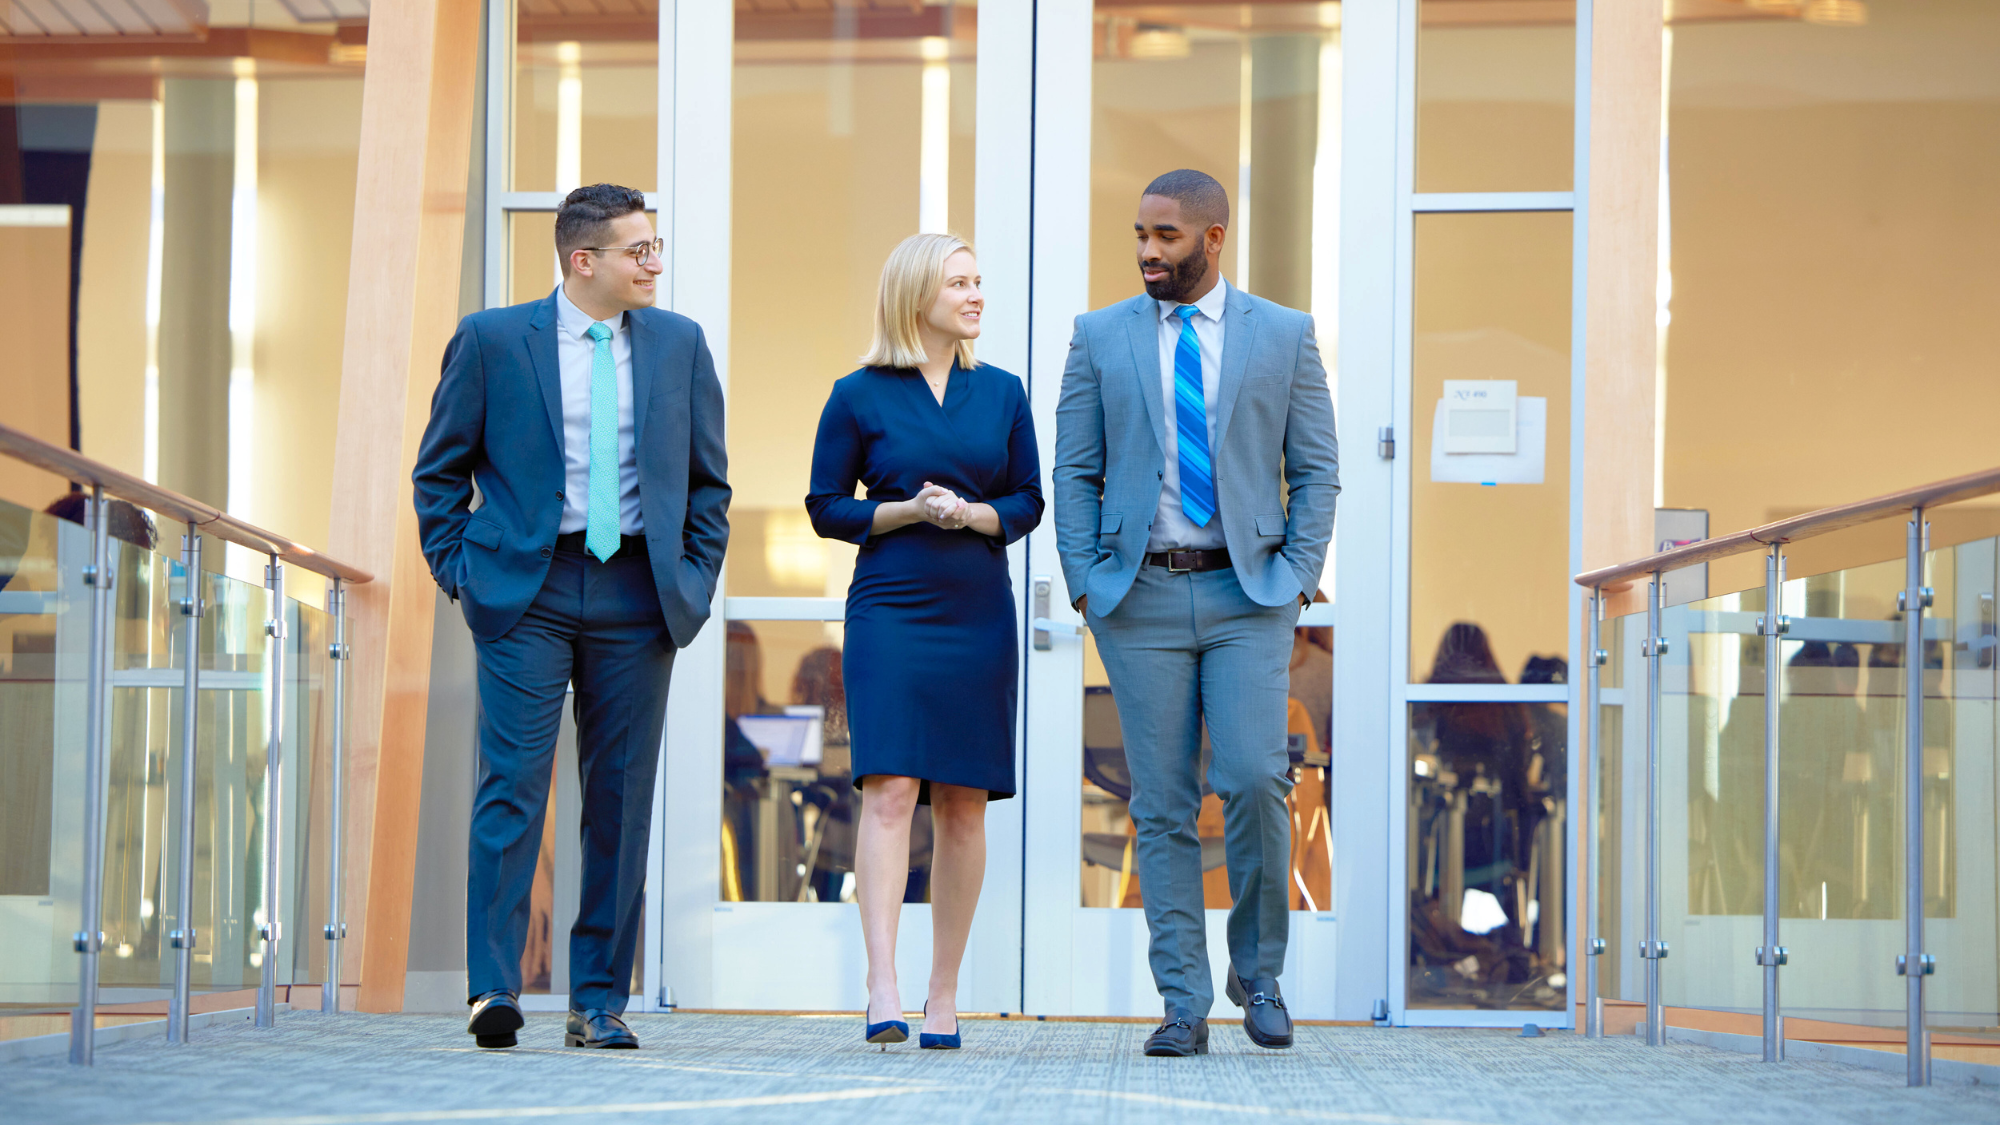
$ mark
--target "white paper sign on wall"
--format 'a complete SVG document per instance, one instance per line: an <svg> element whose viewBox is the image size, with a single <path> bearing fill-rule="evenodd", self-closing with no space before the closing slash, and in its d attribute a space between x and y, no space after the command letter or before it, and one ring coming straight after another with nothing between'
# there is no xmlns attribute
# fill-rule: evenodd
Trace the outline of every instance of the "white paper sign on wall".
<svg viewBox="0 0 2000 1125"><path fill-rule="evenodd" d="M1452 454L1444 451L1444 439L1449 423L1448 403L1440 400L1434 414L1430 473L1433 482L1491 485L1543 483L1547 432L1547 398L1524 395L1516 400L1516 439L1514 452L1498 454Z"/></svg>
<svg viewBox="0 0 2000 1125"><path fill-rule="evenodd" d="M1444 380L1441 408L1444 423L1439 432L1439 451L1448 454L1512 454L1516 452L1516 380Z"/></svg>

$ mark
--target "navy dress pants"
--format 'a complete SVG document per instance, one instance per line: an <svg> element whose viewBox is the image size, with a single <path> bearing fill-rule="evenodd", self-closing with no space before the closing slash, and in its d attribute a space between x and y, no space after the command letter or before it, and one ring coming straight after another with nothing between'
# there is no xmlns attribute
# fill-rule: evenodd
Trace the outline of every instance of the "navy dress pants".
<svg viewBox="0 0 2000 1125"><path fill-rule="evenodd" d="M673 654L647 556L617 556L608 564L583 554L557 552L536 600L507 635L477 644L479 773L471 826L467 922L468 986L472 997L497 989L521 990L522 959L565 690L574 683L582 805L580 902L570 939L570 1006L622 1013L626 1007L641 915L654 786Z"/></svg>

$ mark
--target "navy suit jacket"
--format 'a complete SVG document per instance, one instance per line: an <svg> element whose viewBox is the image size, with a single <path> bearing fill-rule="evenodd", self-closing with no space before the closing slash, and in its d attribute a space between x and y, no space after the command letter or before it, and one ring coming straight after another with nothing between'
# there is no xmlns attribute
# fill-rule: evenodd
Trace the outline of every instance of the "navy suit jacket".
<svg viewBox="0 0 2000 1125"><path fill-rule="evenodd" d="M438 586L458 601L475 638L492 641L509 632L538 594L550 566L564 505L565 474L556 304L554 293L535 301L464 317L448 346L412 479L422 550ZM678 648L690 644L708 617L728 537L723 397L702 329L692 320L664 309L644 308L629 312L636 454L644 533L660 603L672 641ZM476 482L482 505L470 509Z"/></svg>

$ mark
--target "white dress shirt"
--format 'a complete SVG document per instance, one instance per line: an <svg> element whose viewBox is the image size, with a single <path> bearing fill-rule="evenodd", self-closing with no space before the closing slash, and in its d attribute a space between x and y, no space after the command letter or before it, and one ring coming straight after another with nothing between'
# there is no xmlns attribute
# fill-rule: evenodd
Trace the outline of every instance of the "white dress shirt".
<svg viewBox="0 0 2000 1125"><path fill-rule="evenodd" d="M1225 539L1219 509L1204 527L1195 526L1182 511L1180 490L1175 360L1183 323L1177 312L1180 303L1157 300L1159 315L1159 351L1166 440L1163 488L1148 540L1147 552L1183 549L1205 550L1224 547ZM1212 465L1215 461L1215 423L1223 342L1223 317L1229 285L1218 277L1218 283L1193 305L1198 311L1191 319L1200 352L1204 408Z"/></svg>
<svg viewBox="0 0 2000 1125"><path fill-rule="evenodd" d="M596 342L586 333L594 322L558 287L556 292L559 366L562 404L565 475L563 512L558 529L561 534L586 531L588 519L592 373ZM627 314L621 314L603 323L611 330L609 345L616 369L618 413L617 437L620 534L639 535L643 529L635 448L635 425L630 334L626 326Z"/></svg>

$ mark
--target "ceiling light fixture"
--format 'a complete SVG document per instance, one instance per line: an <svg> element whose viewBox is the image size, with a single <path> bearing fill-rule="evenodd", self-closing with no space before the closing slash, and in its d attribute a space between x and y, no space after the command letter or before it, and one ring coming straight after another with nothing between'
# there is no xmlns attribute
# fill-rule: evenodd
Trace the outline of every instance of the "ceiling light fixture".
<svg viewBox="0 0 2000 1125"><path fill-rule="evenodd" d="M1186 58L1192 53L1189 39L1184 29L1168 26L1140 24L1129 42L1128 56L1135 59L1156 60Z"/></svg>
<svg viewBox="0 0 2000 1125"><path fill-rule="evenodd" d="M1866 25L1868 18L1867 6L1862 0L1810 0L1804 6L1802 18L1807 22L1828 26L1839 26L1852 27Z"/></svg>

